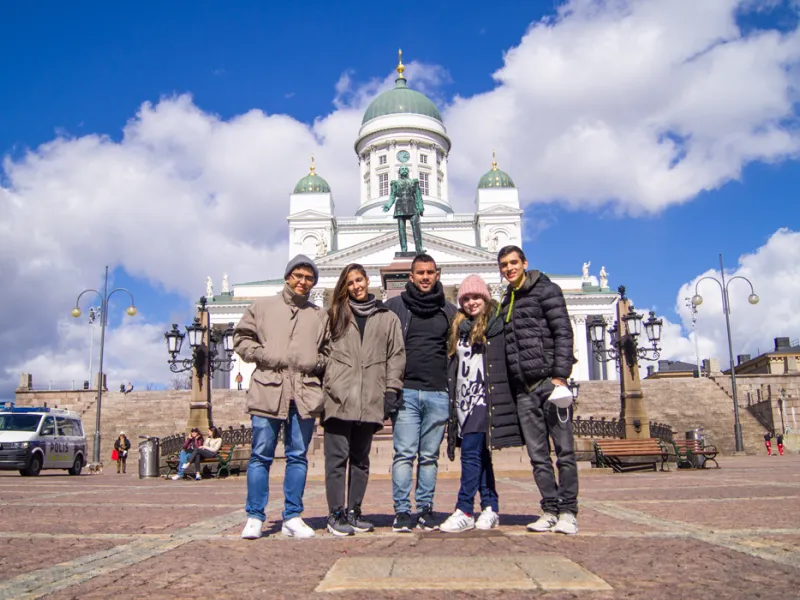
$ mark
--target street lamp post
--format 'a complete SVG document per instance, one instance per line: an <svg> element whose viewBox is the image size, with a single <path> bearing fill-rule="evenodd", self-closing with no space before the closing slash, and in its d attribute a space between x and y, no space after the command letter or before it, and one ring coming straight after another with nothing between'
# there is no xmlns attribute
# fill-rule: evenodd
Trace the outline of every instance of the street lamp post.
<svg viewBox="0 0 800 600"><path fill-rule="evenodd" d="M103 294L92 288L82 291L77 297L75 306L70 313L73 317L78 318L82 315L79 305L82 296L87 293L95 293L101 298L101 304L99 310L99 315L101 327L101 334L99 354L99 372L97 380L97 386L98 392L97 396L96 419L93 449L93 462L99 463L101 455L100 451L101 437L100 429L101 423L101 411L104 377L103 373L105 328L107 324L108 306L109 299L117 292L123 291L131 297L131 303L125 312L130 316L136 315L137 311L132 293L125 288L117 288L108 292L108 265L105 270Z"/></svg>
<svg viewBox="0 0 800 600"><path fill-rule="evenodd" d="M690 309L691 313L692 324L696 358L697 377L701 377L701 361L699 353L699 344L696 327L698 308L692 303L691 298L685 298L686 306Z"/></svg>
<svg viewBox="0 0 800 600"><path fill-rule="evenodd" d="M212 377L215 370L231 371L233 367L233 323L229 323L227 328L221 332L214 330L210 324L206 298L202 296L198 313L192 324L185 327L185 334L180 331L177 324L173 324L172 329L164 333L169 355L168 363L172 372L177 373L188 371L194 371L192 391L194 396L190 408L189 427L199 426L204 419L210 427L213 423L211 410L212 394ZM188 335L193 357L182 359L178 358L184 340ZM218 346L221 342L225 355L218 358ZM205 386L205 400L199 401L203 386Z"/></svg>
<svg viewBox="0 0 800 600"><path fill-rule="evenodd" d="M722 253L719 255L721 274L721 281L711 276L705 276L698 280L695 287L695 294L692 299L692 304L698 308L704 300L698 291L699 283L705 280L711 280L717 283L721 290L723 311L726 319L727 338L729 353L732 394L734 409L734 425L735 447L736 452L744 452L737 391L730 320L730 309L728 289L731 282L737 279L745 280L749 285L751 293L748 297L749 304L754 305L759 302L759 297L755 294L752 282L745 277L736 275L726 282Z"/></svg>
<svg viewBox="0 0 800 600"><path fill-rule="evenodd" d="M596 360L600 362L618 361L620 369L621 403L621 417L625 423L625 438L650 438L650 430L639 373L638 359L654 361L659 358L661 348L657 345L660 341L663 321L655 318L655 313L650 310L649 319L643 323L643 316L637 313L627 297L625 287L621 285L618 289L620 296L617 306L617 320L609 331L611 342L610 348L604 347L606 325L604 318L594 317L589 323L590 336ZM639 347L638 341L643 326L652 348Z"/></svg>
<svg viewBox="0 0 800 600"><path fill-rule="evenodd" d="M90 345L89 368L89 380L91 383L93 368L93 346L95 323L100 318L101 312L101 307L90 307L88 311L88 320L90 327Z"/></svg>

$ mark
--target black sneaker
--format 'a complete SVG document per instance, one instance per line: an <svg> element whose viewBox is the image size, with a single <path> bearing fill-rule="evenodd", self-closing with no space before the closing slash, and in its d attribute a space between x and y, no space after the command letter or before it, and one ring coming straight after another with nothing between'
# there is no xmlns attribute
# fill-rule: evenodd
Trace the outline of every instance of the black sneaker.
<svg viewBox="0 0 800 600"><path fill-rule="evenodd" d="M350 510L347 515L347 520L355 532L361 533L372 532L374 529L374 524L362 518L360 507L356 507Z"/></svg>
<svg viewBox="0 0 800 600"><path fill-rule="evenodd" d="M437 518L430 507L426 507L419 514L417 518L417 523L416 527L425 531L435 531L439 530L440 524L440 519Z"/></svg>
<svg viewBox="0 0 800 600"><path fill-rule="evenodd" d="M328 518L327 530L333 535L342 537L347 536L354 535L355 531L348 521L343 511L341 509L331 513Z"/></svg>
<svg viewBox="0 0 800 600"><path fill-rule="evenodd" d="M392 532L412 533L412 528L410 514L406 512L402 512L397 514L392 526Z"/></svg>

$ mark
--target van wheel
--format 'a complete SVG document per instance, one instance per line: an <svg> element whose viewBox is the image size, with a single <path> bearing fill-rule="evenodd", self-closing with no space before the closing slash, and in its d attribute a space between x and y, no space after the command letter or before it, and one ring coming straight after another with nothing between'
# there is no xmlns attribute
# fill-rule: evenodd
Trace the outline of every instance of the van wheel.
<svg viewBox="0 0 800 600"><path fill-rule="evenodd" d="M27 476L27 471L24 469L20 469L19 472L21 476Z"/></svg>
<svg viewBox="0 0 800 600"><path fill-rule="evenodd" d="M75 460L73 465L68 471L69 475L77 476L80 475L83 466L83 462L82 457L78 456Z"/></svg>
<svg viewBox="0 0 800 600"><path fill-rule="evenodd" d="M36 454L31 459L29 465L25 470L25 476L39 476L42 466L42 459L40 455Z"/></svg>

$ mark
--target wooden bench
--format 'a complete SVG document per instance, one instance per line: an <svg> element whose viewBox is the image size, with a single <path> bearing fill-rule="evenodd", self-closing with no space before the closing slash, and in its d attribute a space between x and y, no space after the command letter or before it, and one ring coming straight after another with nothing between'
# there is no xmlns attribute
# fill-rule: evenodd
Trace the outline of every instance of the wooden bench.
<svg viewBox="0 0 800 600"><path fill-rule="evenodd" d="M694 457L701 456L705 459L702 463L702 468L709 468L708 463L714 462L714 468L720 468L716 458L718 451L715 446L708 444L704 444L699 440L679 440L672 442L676 456L676 460L678 467L696 468Z"/></svg>
<svg viewBox="0 0 800 600"><path fill-rule="evenodd" d="M208 458L201 459L200 465L218 465L215 477L220 478L223 471L230 476L231 469L230 465L234 449L236 444L223 444L216 456ZM168 470L165 477L178 472L179 462L179 454L174 454L166 459Z"/></svg>
<svg viewBox="0 0 800 600"><path fill-rule="evenodd" d="M599 439L594 441L594 447L597 467L609 467L619 473L628 471L650 469L657 470L656 466L659 460L661 461L660 470L664 471L668 456L667 450L661 442L655 438L647 439Z"/></svg>

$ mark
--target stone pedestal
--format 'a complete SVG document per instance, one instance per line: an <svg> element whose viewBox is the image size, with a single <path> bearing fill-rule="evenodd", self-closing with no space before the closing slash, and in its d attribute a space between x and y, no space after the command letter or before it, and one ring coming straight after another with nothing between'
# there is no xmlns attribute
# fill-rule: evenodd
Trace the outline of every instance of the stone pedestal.
<svg viewBox="0 0 800 600"><path fill-rule="evenodd" d="M622 414L625 424L625 439L650 439L649 419L646 409L639 371L638 363L635 357L633 366L629 365L623 355L620 359L621 397ZM617 311L617 319L620 339L627 334L624 318L629 312L630 302L627 298L623 298L618 302Z"/></svg>
<svg viewBox="0 0 800 600"><path fill-rule="evenodd" d="M205 437L207 429L213 424L210 399L210 393L211 379L210 374L206 372L202 379L199 378L197 368L192 369L192 390L189 409L189 415L186 426L186 434L188 435L192 428L198 428ZM203 357L208 346L210 330L209 325L209 313L200 309L198 313L200 324L206 328L203 338Z"/></svg>
<svg viewBox="0 0 800 600"><path fill-rule="evenodd" d="M395 260L390 264L380 270L381 276L382 286L385 291L387 300L399 295L405 288L406 284L409 280L413 258L416 254L412 252L400 253L395 253Z"/></svg>

